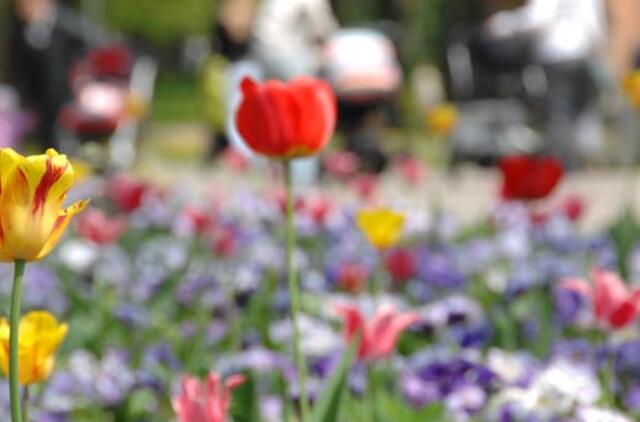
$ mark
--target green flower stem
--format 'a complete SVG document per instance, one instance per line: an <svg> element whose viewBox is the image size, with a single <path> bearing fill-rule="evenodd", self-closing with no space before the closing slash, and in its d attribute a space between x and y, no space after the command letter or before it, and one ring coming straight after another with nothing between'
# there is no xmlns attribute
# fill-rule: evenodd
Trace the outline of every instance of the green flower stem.
<svg viewBox="0 0 640 422"><path fill-rule="evenodd" d="M22 422L19 383L19 364L18 360L19 356L18 352L19 340L19 330L20 310L25 260L15 260L14 275L11 300L10 327L10 346L9 369L10 393L10 399L12 422Z"/></svg>
<svg viewBox="0 0 640 422"><path fill-rule="evenodd" d="M292 173L290 160L284 160L284 167L285 186L286 200L286 222L285 226L286 234L286 263L288 278L291 312L291 317L293 329L293 343L294 353L299 380L300 396L301 422L308 422L310 412L308 398L306 387L306 365L304 357L300 349L300 336L298 324L298 316L300 312L300 295L296 272L293 260L293 254L295 249L296 237L294 223L294 197L292 185Z"/></svg>

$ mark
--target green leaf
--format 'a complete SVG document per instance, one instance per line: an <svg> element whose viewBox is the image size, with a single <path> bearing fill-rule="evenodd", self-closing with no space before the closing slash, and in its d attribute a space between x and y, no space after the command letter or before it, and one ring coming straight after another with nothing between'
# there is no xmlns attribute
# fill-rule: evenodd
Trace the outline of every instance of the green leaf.
<svg viewBox="0 0 640 422"><path fill-rule="evenodd" d="M258 405L258 396L256 390L254 376L250 373L245 374L246 381L234 391L232 401L230 413L234 422L260 422Z"/></svg>
<svg viewBox="0 0 640 422"><path fill-rule="evenodd" d="M312 422L337 422L340 411L344 391L347 384L347 378L360 343L360 336L356 336L349 347L345 352L338 366L334 372L325 389L315 405L312 414Z"/></svg>

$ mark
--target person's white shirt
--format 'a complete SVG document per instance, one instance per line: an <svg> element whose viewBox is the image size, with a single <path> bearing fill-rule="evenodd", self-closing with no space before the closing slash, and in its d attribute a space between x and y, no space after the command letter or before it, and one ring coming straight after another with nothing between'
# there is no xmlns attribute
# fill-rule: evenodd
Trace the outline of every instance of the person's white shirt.
<svg viewBox="0 0 640 422"><path fill-rule="evenodd" d="M489 22L490 32L496 36L503 37L512 35L529 33L535 37L535 54L542 63L555 63L587 58L596 52L604 42L605 34L605 11L601 0L529 0L525 6L509 11L501 12L493 16Z"/></svg>
<svg viewBox="0 0 640 422"><path fill-rule="evenodd" d="M259 57L269 64L275 64L284 68L287 64L292 68L301 68L291 70L291 74L313 72L319 64L320 46L319 41L326 39L338 26L332 12L331 7L327 0L263 0L258 8L254 30L254 39Z"/></svg>

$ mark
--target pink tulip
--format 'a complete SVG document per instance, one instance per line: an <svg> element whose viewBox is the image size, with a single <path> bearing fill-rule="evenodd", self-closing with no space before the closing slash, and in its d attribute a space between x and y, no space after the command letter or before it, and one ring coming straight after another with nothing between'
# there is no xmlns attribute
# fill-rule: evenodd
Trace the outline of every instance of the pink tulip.
<svg viewBox="0 0 640 422"><path fill-rule="evenodd" d="M179 422L225 422L227 412L230 404L231 392L245 381L245 377L241 375L235 375L230 377L223 383L220 376L215 373L210 373L203 385L197 378L189 376L184 376L182 382L182 389L179 395L173 398L172 403Z"/></svg>
<svg viewBox="0 0 640 422"><path fill-rule="evenodd" d="M416 312L398 313L393 305L386 305L379 308L375 314L369 321L365 321L364 317L358 308L348 305L340 305L336 307L337 313L344 319L345 331L344 335L347 342L350 342L353 337L359 333L361 334L360 346L358 352L358 359L362 361L368 361L382 359L390 355L395 348L397 342L400 334L408 327L420 318Z"/></svg>
<svg viewBox="0 0 640 422"><path fill-rule="evenodd" d="M630 291L618 275L612 272L596 269L592 274L593 285L583 280L571 278L566 279L561 282L561 287L567 289L577 292L591 300L593 306L595 319L602 324L613 329L620 329L632 323L640 314L640 287Z"/></svg>

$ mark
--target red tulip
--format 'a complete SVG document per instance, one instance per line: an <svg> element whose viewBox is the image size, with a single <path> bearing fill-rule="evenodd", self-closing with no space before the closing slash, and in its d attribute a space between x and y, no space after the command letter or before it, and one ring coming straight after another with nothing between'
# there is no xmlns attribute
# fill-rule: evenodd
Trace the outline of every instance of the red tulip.
<svg viewBox="0 0 640 422"><path fill-rule="evenodd" d="M241 83L243 98L236 114L236 123L238 131L246 143L254 152L272 158L286 159L314 155L327 145L335 127L337 110L335 95L327 83L312 78L302 77L293 80L286 84L279 81L269 81L260 84L247 77Z"/></svg>
<svg viewBox="0 0 640 422"><path fill-rule="evenodd" d="M413 253L408 248L397 248L391 251L390 251L385 260L386 268L390 275L392 280L397 283L408 281L415 275L416 267L415 259Z"/></svg>
<svg viewBox="0 0 640 422"><path fill-rule="evenodd" d="M563 174L563 170L561 164L555 158L549 157L517 156L512 156L501 159L500 166L503 175L502 196L506 199L530 200L543 198L549 195L561 179Z"/></svg>
<svg viewBox="0 0 640 422"><path fill-rule="evenodd" d="M368 361L381 359L385 358L391 354L395 347L400 334L408 327L419 319L418 314L414 312L410 312L398 314L392 305L388 305L380 307L372 318L367 322L359 309L353 306L345 305L341 305L336 308L337 313L343 318L345 327L345 338L347 342L351 341L353 337L360 333L361 337L361 341L358 353L358 359L362 361Z"/></svg>
<svg viewBox="0 0 640 422"><path fill-rule="evenodd" d="M109 245L115 243L125 231L127 227L127 223L124 218L114 217L109 217L100 209L93 208L86 211L77 217L77 228L79 233L82 237L99 245Z"/></svg>
<svg viewBox="0 0 640 422"><path fill-rule="evenodd" d="M630 291L618 275L612 272L597 269L592 273L593 285L583 280L571 278L563 280L560 287L575 291L590 299L592 303L595 317L597 321L606 326L613 329L620 329L632 323L640 314L640 287Z"/></svg>
<svg viewBox="0 0 640 422"><path fill-rule="evenodd" d="M226 422L226 416L230 403L232 391L245 381L245 377L241 375L235 375L230 377L223 383L220 376L212 372L207 378L204 385L196 378L189 376L184 376L182 382L182 389L179 395L173 398L172 403L179 422Z"/></svg>
<svg viewBox="0 0 640 422"><path fill-rule="evenodd" d="M106 194L121 211L128 212L132 212L138 209L142 204L143 199L146 193L150 190L150 186L146 183L131 176L127 175L119 175L114 177L107 183L106 190Z"/></svg>

